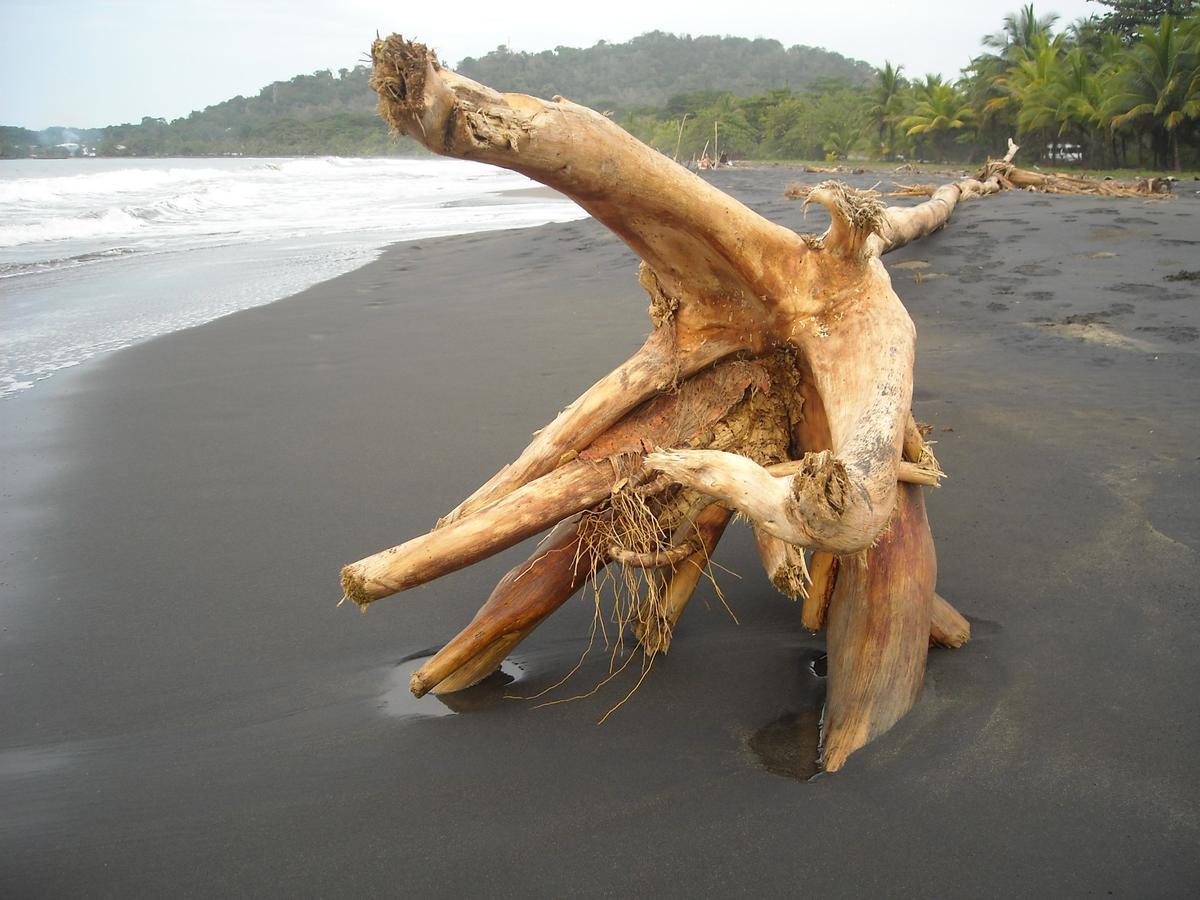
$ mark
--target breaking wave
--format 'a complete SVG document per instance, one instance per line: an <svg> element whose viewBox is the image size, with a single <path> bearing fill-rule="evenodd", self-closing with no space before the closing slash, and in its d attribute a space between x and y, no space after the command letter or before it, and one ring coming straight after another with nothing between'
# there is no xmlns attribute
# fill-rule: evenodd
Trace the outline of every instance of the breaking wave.
<svg viewBox="0 0 1200 900"><path fill-rule="evenodd" d="M131 343L283 297L368 262L387 244L404 240L568 221L586 214L567 200L509 193L533 183L521 176L479 164L441 159L291 159L14 161L0 170L0 276L7 302L0 342L0 397L23 390L54 372Z"/></svg>

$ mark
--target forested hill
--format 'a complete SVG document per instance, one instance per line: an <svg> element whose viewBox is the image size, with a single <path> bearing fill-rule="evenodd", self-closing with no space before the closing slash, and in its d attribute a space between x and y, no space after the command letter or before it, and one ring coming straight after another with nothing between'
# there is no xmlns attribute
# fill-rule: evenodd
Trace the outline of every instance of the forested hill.
<svg viewBox="0 0 1200 900"><path fill-rule="evenodd" d="M483 57L462 59L457 68L460 73L502 91L516 91L546 98L559 94L581 104L622 113L641 107L661 107L674 95L698 92L726 92L745 97L775 88L801 89L810 84L838 80L857 85L873 78L873 66L818 48L802 46L785 47L776 40L709 36L681 36L655 31L621 44L599 43L588 49L561 47L538 53L515 53L503 46Z"/></svg>
<svg viewBox="0 0 1200 900"><path fill-rule="evenodd" d="M784 48L778 41L729 37L692 37L653 32L621 44L600 43L586 50L563 47L540 53L514 53L503 46L481 58L463 60L458 67L462 73L502 90L515 90L546 97L562 94L578 102L623 114L640 107L661 107L672 95L713 92L747 95L778 87L798 88L815 82L862 83L872 76L871 66L819 49L803 47ZM255 96L233 98L175 120L146 117L139 122L107 127L101 133L80 131L76 142L101 155L132 156L276 155L376 155L424 153L411 140L393 141L375 111L375 96L367 86L369 68L360 66L335 72L324 70L268 85ZM82 152L62 137L63 128L34 132L18 128L0 128L0 157L61 156Z"/></svg>
<svg viewBox="0 0 1200 900"><path fill-rule="evenodd" d="M417 152L415 143L407 141L398 143L389 137L386 126L375 112L376 95L368 88L369 68L361 65L351 69L342 69L336 74L326 69L266 86L255 97L238 96L173 121L145 118L138 124L105 128L105 140L97 149L102 155L251 155L255 156L326 155L366 156Z"/></svg>

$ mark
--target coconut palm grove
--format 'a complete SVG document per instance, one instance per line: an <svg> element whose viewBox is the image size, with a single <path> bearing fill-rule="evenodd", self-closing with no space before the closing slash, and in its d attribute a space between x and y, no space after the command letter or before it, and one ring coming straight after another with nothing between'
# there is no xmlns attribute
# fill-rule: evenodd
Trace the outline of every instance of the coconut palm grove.
<svg viewBox="0 0 1200 900"><path fill-rule="evenodd" d="M924 160L936 162L977 162L1004 149L1007 137L1016 135L1025 161L1104 168L1200 168L1200 5L1195 2L1108 2L1109 13L1062 24L1055 15L1039 15L1031 4L1005 17L1000 30L983 37L981 51L956 80L907 72L887 61L863 84L819 82L805 90L777 89L743 99L724 93L701 105L699 97L674 97L665 112L637 111L622 119L628 129L665 152L687 156L708 149L751 158Z"/></svg>

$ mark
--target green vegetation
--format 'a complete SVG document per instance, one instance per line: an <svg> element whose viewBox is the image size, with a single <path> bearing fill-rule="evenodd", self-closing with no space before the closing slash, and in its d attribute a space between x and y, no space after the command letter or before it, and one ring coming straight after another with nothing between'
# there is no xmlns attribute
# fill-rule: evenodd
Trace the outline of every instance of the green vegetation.
<svg viewBox="0 0 1200 900"><path fill-rule="evenodd" d="M103 129L73 129L61 127L53 127L38 131L12 126L0 126L0 159L36 156L44 158L66 158L78 154L83 146L94 146L102 137Z"/></svg>
<svg viewBox="0 0 1200 900"><path fill-rule="evenodd" d="M1038 16L1031 5L1005 17L1000 30L983 38L983 51L953 83L933 74L911 82L889 61L865 84L817 79L802 90L774 90L743 98L727 94L674 96L662 110L635 110L619 119L631 132L666 153L686 159L715 147L731 156L761 159L920 159L941 162L975 163L1003 150L1010 135L1022 144L1025 162L1109 168L1200 168L1200 3L1183 0L1148 2L1101 1L1111 8L1109 15L1080 20L1056 32L1057 16Z"/></svg>
<svg viewBox="0 0 1200 900"><path fill-rule="evenodd" d="M636 136L681 161L714 149L742 159L897 159L968 163L1002 151L1009 136L1016 136L1025 162L1111 168L1200 168L1200 0L1097 0L1108 12L1058 28L1057 16L1038 16L1031 5L1005 17L998 31L984 37L982 51L954 82L932 75L912 80L889 61L880 69L826 51L760 39L677 36L654 31L622 44L601 43L586 49L563 47L535 54L513 52L503 46L479 59L462 59L458 71L497 88L543 96L562 95L606 112ZM392 140L377 115L365 65L334 73L324 70L267 86L256 97L237 97L173 121L152 118L95 131L0 129L0 157L70 155L72 142L92 147L101 155L158 156L231 155L406 155L426 152L413 142Z"/></svg>
<svg viewBox="0 0 1200 900"><path fill-rule="evenodd" d="M465 58L456 68L461 74L503 91L514 91L542 97L561 95L593 108L621 113L641 108L659 108L674 96L710 92L745 96L775 88L799 89L823 80L836 79L855 84L867 83L873 71L869 64L814 47L796 46L786 48L776 40L709 36L679 36L655 30L621 44L602 42L588 49L561 47L534 54L513 52L503 46L479 59Z"/></svg>
<svg viewBox="0 0 1200 900"><path fill-rule="evenodd" d="M157 156L230 155L263 156L333 155L368 156L424 153L409 141L394 142L375 112L375 96L367 86L368 68L362 65L352 69L341 69L337 75L326 69L264 87L257 96L248 98L239 96L173 121L145 118L139 123L108 127L97 150L103 155Z"/></svg>
<svg viewBox="0 0 1200 900"><path fill-rule="evenodd" d="M146 117L141 122L113 126L89 132L80 141L102 156L277 156L322 155L368 156L425 154L424 149L409 140L394 141L375 112L375 96L367 86L368 68L340 69L337 75L326 69L266 86L254 97L239 96L175 120ZM47 129L46 133L10 128L0 130L0 156L45 156L66 155L52 135L64 129Z"/></svg>
<svg viewBox="0 0 1200 900"><path fill-rule="evenodd" d="M871 77L871 66L824 50L802 47L783 48L777 41L734 38L673 36L656 31L622 44L601 43L586 49L562 47L540 54L514 53L503 47L477 60L466 58L456 67L465 74L504 90L518 90L546 97L561 93L589 106L623 112L648 103L660 108L670 95L684 91L701 91L690 98L717 99L720 91L747 93L788 85L803 86L831 78L858 85ZM267 86L255 98L239 96L172 121L147 117L138 122L108 127L85 142L101 156L170 156L419 155L427 152L413 141L392 139L375 111L376 97L369 88L367 66L333 72L326 69ZM0 131L0 157L70 155L47 133L10 128ZM739 116L726 108L722 114L731 130L738 125ZM748 151L755 145L747 130L747 140L738 146Z"/></svg>

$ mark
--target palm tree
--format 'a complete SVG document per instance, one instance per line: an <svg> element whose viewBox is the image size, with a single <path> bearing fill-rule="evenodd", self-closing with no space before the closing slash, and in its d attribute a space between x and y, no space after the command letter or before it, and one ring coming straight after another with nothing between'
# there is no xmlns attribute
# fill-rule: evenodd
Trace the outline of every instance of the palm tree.
<svg viewBox="0 0 1200 900"><path fill-rule="evenodd" d="M981 40L984 46L1000 51L997 55L1010 65L1030 56L1041 41L1049 41L1051 29L1060 17L1053 13L1040 17L1036 15L1033 5L1029 4L1021 9L1019 13L1010 13L1004 17L1001 31L986 36Z"/></svg>
<svg viewBox="0 0 1200 900"><path fill-rule="evenodd" d="M971 61L967 84L972 106L980 112L978 126L989 144L1002 143L1004 138L1012 135L1018 126L1017 119L1020 106L1018 94L1009 83L1013 67L1029 59L1052 41L1051 30L1059 17L1054 14L1038 17L1031 3L1018 12L1005 15L1002 30L983 37L982 43L996 52L983 53Z"/></svg>
<svg viewBox="0 0 1200 900"><path fill-rule="evenodd" d="M1023 49L1014 62L991 78L992 97L985 103L984 110L991 114L1006 112L1019 133L1043 132L1043 138L1053 137L1059 111L1062 49L1065 41L1062 35L1051 38L1044 34L1034 34L1032 45Z"/></svg>
<svg viewBox="0 0 1200 900"><path fill-rule="evenodd" d="M1038 48L1028 57L1010 69L1009 78L1014 97L1019 106L1017 121L1019 133L1043 131L1050 133L1056 132L1059 121L1060 106L1064 98L1064 81L1060 43L1055 41Z"/></svg>
<svg viewBox="0 0 1200 900"><path fill-rule="evenodd" d="M903 65L893 67L890 61L885 60L885 67L876 70L876 82L871 89L872 104L868 112L873 122L878 129L878 148L881 156L888 158L895 154L895 125L903 110L903 92L905 81L902 76Z"/></svg>
<svg viewBox="0 0 1200 900"><path fill-rule="evenodd" d="M974 109L963 94L954 84L945 82L938 75L926 75L925 83L917 88L917 103L913 113L900 122L900 127L911 137L928 136L936 153L944 162L948 156L948 145L953 134L967 128L975 119Z"/></svg>
<svg viewBox="0 0 1200 900"><path fill-rule="evenodd" d="M1192 28L1180 28L1170 16L1164 16L1157 28L1144 28L1139 31L1140 39L1122 54L1105 108L1110 115L1112 128L1148 124L1157 163L1163 163L1169 150L1176 172L1182 169L1178 141L1178 127L1196 111L1188 96L1196 77L1197 56Z"/></svg>
<svg viewBox="0 0 1200 900"><path fill-rule="evenodd" d="M826 160L833 161L847 158L854 152L863 136L862 128L856 128L851 122L845 122L829 131L823 145Z"/></svg>
<svg viewBox="0 0 1200 900"><path fill-rule="evenodd" d="M1184 21L1180 27L1181 36L1185 44L1186 52L1190 53L1193 64L1193 71L1184 93L1184 102L1182 108L1184 115L1189 118L1200 118L1200 16Z"/></svg>
<svg viewBox="0 0 1200 900"><path fill-rule="evenodd" d="M1058 118L1061 123L1060 135L1073 131L1082 148L1086 164L1093 164L1096 154L1097 132L1108 127L1109 119L1103 108L1107 81L1111 76L1111 70L1103 66L1096 68L1094 59L1083 46L1076 46L1067 52L1063 60L1061 69L1062 89L1060 94Z"/></svg>

